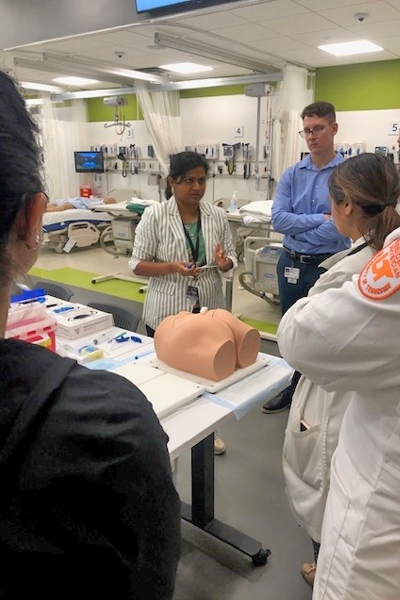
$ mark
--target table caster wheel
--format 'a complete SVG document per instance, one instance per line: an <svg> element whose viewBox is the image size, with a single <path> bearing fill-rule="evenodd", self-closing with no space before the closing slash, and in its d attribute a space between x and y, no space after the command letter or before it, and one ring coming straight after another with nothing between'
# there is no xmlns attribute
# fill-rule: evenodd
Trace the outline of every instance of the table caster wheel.
<svg viewBox="0 0 400 600"><path fill-rule="evenodd" d="M265 549L260 549L256 554L252 556L252 561L254 566L263 566L267 563L268 557L269 555L270 557L271 552L269 549L263 550Z"/></svg>

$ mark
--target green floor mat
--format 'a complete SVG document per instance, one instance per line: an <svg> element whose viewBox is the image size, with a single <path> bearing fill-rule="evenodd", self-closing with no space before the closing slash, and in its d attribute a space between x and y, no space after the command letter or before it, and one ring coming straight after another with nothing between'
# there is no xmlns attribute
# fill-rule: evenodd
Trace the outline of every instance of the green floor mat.
<svg viewBox="0 0 400 600"><path fill-rule="evenodd" d="M240 320L250 326L253 327L259 331L262 332L274 335L276 335L278 327L277 324L251 319L244 316L240 316Z"/></svg>
<svg viewBox="0 0 400 600"><path fill-rule="evenodd" d="M41 278L56 282L74 286L112 296L143 303L145 298L145 294L139 291L144 285L136 283L114 279L107 281L93 284L91 280L100 274L94 273L68 268L50 270L34 267L27 274L39 278Z"/></svg>

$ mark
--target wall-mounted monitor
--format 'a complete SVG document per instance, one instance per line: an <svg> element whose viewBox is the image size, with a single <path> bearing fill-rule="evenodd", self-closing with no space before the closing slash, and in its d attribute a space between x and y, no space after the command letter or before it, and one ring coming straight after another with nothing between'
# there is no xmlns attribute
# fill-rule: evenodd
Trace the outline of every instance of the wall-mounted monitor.
<svg viewBox="0 0 400 600"><path fill-rule="evenodd" d="M74 151L75 171L78 173L104 173L104 159L103 152L99 151Z"/></svg>
<svg viewBox="0 0 400 600"><path fill-rule="evenodd" d="M236 0L136 0L136 9L137 13L148 12L155 10L165 10L169 8L177 6L178 7L186 10L189 8L203 8L235 1Z"/></svg>
<svg viewBox="0 0 400 600"><path fill-rule="evenodd" d="M181 4L188 4L193 0L136 0L136 9L138 13L143 12L147 12L151 11L155 9L162 9Z"/></svg>

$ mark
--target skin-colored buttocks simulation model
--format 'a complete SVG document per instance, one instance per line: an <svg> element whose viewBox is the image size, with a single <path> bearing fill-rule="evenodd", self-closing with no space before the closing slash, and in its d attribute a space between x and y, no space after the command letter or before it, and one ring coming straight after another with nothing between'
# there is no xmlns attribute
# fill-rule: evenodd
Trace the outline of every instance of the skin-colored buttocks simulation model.
<svg viewBox="0 0 400 600"><path fill-rule="evenodd" d="M245 324L227 310L221 309L208 310L204 315L207 318L212 320L210 327L212 328L216 321L221 321L227 324L232 331L234 337L236 352L236 368L244 368L249 366L255 362L260 348L260 336L257 330Z"/></svg>
<svg viewBox="0 0 400 600"><path fill-rule="evenodd" d="M199 315L184 311L164 319L157 328L154 339L155 348L158 358L171 367L186 372L191 373L212 381L221 381L234 373L235 369L249 366L255 362L260 348L260 337L257 331L242 322L226 310L221 309L209 310L203 308Z"/></svg>

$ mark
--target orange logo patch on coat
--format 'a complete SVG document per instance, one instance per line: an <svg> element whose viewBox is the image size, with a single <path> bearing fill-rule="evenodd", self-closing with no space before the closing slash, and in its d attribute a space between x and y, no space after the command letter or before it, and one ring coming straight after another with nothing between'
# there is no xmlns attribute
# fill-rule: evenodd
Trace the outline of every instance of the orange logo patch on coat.
<svg viewBox="0 0 400 600"><path fill-rule="evenodd" d="M370 299L377 300L381 300L390 296L400 288L400 239L396 239L391 243L376 254L364 268L358 280L358 286L362 294Z"/></svg>

